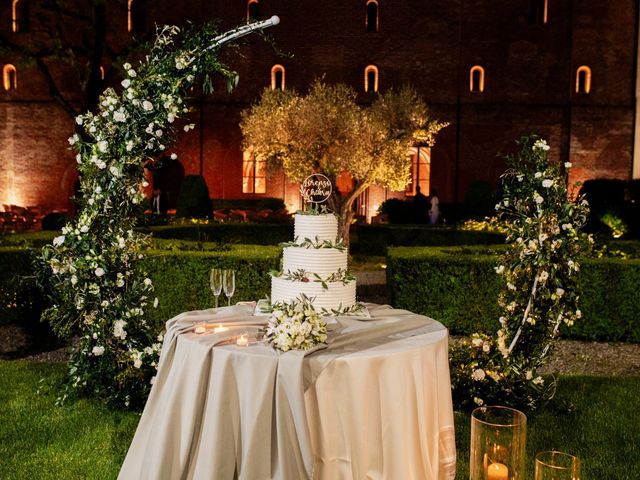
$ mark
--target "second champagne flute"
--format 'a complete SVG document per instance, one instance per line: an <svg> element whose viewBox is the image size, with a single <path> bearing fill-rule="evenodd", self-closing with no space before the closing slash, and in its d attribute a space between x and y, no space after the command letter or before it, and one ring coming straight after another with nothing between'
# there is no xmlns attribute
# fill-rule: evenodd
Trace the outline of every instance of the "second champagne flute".
<svg viewBox="0 0 640 480"><path fill-rule="evenodd" d="M234 295L235 289L235 270L224 270L223 277L223 286L224 292L227 297L228 301L228 306L230 306L231 297Z"/></svg>
<svg viewBox="0 0 640 480"><path fill-rule="evenodd" d="M215 298L215 307L218 308L219 299L223 286L223 270L218 268L213 268L210 273L210 284L211 290Z"/></svg>

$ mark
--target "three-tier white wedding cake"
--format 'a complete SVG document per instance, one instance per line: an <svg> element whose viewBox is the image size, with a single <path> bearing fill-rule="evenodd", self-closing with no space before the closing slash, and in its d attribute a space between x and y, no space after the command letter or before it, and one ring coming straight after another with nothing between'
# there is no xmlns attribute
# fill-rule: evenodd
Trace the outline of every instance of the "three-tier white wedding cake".
<svg viewBox="0 0 640 480"><path fill-rule="evenodd" d="M271 300L272 304L279 302L290 302L298 298L303 294L312 299L315 309L327 312L351 312L356 306L356 280L348 270L348 251L338 239L338 225L336 216L332 214L295 214L294 241L286 244L283 253L283 266L281 271L272 275L272 285Z"/></svg>

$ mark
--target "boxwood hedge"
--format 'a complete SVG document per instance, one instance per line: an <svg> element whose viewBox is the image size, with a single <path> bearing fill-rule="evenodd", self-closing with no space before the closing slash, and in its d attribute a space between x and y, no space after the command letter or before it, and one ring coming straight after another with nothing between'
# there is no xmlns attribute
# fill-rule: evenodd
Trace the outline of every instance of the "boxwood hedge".
<svg viewBox="0 0 640 480"><path fill-rule="evenodd" d="M476 331L491 333L496 331L500 314L497 303L497 297L504 285L502 278L493 272L497 262L496 252L505 246L486 247L403 247L389 248L387 259L387 285L389 299L392 305L427 315L444 323L455 334L469 334ZM603 258L599 259L583 259L579 275L580 305L584 319L562 334L575 338L599 340L640 342L640 318L637 313L637 307L640 303L640 259L629 259Z"/></svg>
<svg viewBox="0 0 640 480"><path fill-rule="evenodd" d="M154 238L187 240L205 242L258 245L275 245L292 240L293 236L293 224L268 224L246 223L217 223L207 225L159 226L146 229Z"/></svg>
<svg viewBox="0 0 640 480"><path fill-rule="evenodd" d="M392 246L431 246L491 244L504 243L504 235L495 233L462 230L451 227L447 227L423 225L401 225L371 224L371 225L358 225L358 247L360 251L365 251L372 255L385 255L386 248Z"/></svg>

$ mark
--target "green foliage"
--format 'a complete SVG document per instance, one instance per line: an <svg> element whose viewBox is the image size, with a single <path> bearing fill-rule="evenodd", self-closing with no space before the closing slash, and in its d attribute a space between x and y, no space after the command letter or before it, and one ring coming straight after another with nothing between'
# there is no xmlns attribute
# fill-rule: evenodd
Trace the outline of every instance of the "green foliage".
<svg viewBox="0 0 640 480"><path fill-rule="evenodd" d="M42 315L60 336L77 335L69 368L69 392L93 395L118 405L133 406L145 401L157 364L160 342L144 318L155 303L153 283L141 264L147 239L133 229L145 198L142 187L147 186L144 169L149 158L158 158L174 141L179 128L179 122L189 111L185 101L197 79L201 79L205 90L210 83L209 74L221 73L229 77L236 76L217 60L222 41L238 37L236 33L220 36L212 24L191 26L184 32L174 25L160 28L148 54L136 68L126 62L123 66L126 77L121 83L123 89L120 94L113 88L106 89L100 98L98 113L89 112L76 117L77 132L68 141L78 153L76 157L80 176L79 213L42 252L40 259L42 282L50 296L51 305ZM181 126L184 131L194 129L192 124Z"/></svg>
<svg viewBox="0 0 640 480"><path fill-rule="evenodd" d="M499 252L504 246L483 247L401 247L389 249L387 260L387 276L388 298L392 305L427 315L445 324L453 334L470 336L474 331L493 336L499 327L500 308L497 299L505 284L504 279L495 274L494 268L499 264ZM605 258L596 259L582 259L576 287L581 304L582 318L570 328L560 328L564 337L594 340L640 342L640 322L637 315L637 306L640 301L640 291L637 287L640 277L640 258L630 259Z"/></svg>
<svg viewBox="0 0 640 480"><path fill-rule="evenodd" d="M180 193L178 197L176 215L177 217L188 218L207 218L212 216L212 206L208 188L204 177L197 175L187 175L184 179Z"/></svg>
<svg viewBox="0 0 640 480"><path fill-rule="evenodd" d="M293 236L293 224L265 224L243 223L213 223L215 224L201 225L169 226L153 227L147 231L155 238L193 240L193 241L238 244L275 245L290 240Z"/></svg>
<svg viewBox="0 0 640 480"><path fill-rule="evenodd" d="M60 230L69 222L69 217L63 213L54 212L46 214L42 219L41 224L42 230Z"/></svg>
<svg viewBox="0 0 640 480"><path fill-rule="evenodd" d="M160 332L167 320L182 312L210 308L215 304L209 283L210 268L236 269L236 291L231 301L255 301L270 295L271 287L269 271L279 268L281 249L277 247L263 246L234 246L228 251L192 251L197 245L191 245L192 250L184 251L152 250L143 262L153 282L156 295L160 300L157 308L148 312L147 319L155 332ZM226 300L223 293L220 305ZM166 241L163 246L167 246L171 243Z"/></svg>
<svg viewBox="0 0 640 480"><path fill-rule="evenodd" d="M504 235L491 232L479 232L439 226L411 225L395 225L371 224L371 225L358 225L358 248L372 255L384 255L388 246L433 246L456 245L496 244L504 242Z"/></svg>
<svg viewBox="0 0 640 480"><path fill-rule="evenodd" d="M33 272L33 265L34 251L16 247L1 247L0 252L0 325L6 323L38 322L44 303L42 296L38 294L35 276Z"/></svg>

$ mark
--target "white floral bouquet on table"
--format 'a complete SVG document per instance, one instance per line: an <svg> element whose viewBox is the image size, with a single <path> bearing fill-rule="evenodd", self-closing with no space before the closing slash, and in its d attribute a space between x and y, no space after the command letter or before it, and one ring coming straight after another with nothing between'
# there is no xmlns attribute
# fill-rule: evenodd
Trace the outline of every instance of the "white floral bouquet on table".
<svg viewBox="0 0 640 480"><path fill-rule="evenodd" d="M327 337L327 331L326 324L312 305L312 300L303 294L299 298L289 302L279 302L272 305L272 312L267 325L265 335L267 340L277 349L284 352L291 350L308 350L326 341Z"/></svg>

